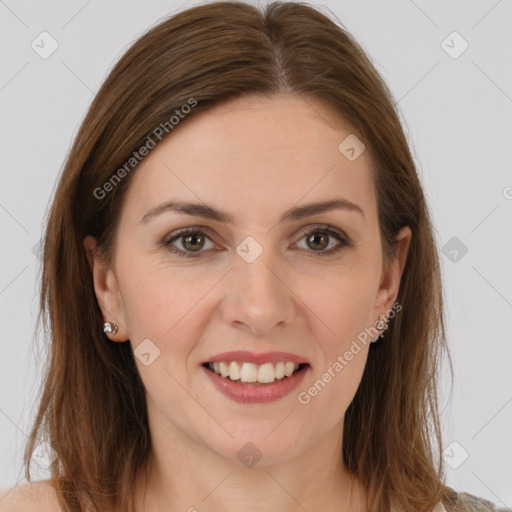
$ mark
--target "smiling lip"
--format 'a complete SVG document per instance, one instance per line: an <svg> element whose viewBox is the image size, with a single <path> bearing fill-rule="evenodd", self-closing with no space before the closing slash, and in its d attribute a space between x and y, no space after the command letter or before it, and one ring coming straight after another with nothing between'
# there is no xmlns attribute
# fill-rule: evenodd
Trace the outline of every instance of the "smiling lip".
<svg viewBox="0 0 512 512"><path fill-rule="evenodd" d="M286 377L273 383L256 385L253 383L242 384L227 378L221 376L201 365L201 370L205 372L207 376L220 392L230 399L240 403L264 403L278 400L289 394L298 386L311 366L306 365L290 377Z"/></svg>
<svg viewBox="0 0 512 512"><path fill-rule="evenodd" d="M280 361L286 362L288 361L299 364L310 364L308 360L292 353L284 352L267 352L258 354L246 351L231 351L229 352L224 352L216 355L202 362L201 365L211 362L224 362L239 361L253 363L257 365L261 365L267 363L272 363L274 364Z"/></svg>

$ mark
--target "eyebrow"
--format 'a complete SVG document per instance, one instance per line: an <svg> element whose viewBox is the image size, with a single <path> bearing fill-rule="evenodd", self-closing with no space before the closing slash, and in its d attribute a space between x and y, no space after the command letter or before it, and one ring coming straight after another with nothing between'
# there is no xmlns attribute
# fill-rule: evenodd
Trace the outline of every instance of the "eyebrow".
<svg viewBox="0 0 512 512"><path fill-rule="evenodd" d="M194 203L186 202L171 201L161 204L150 210L142 217L141 223L145 223L166 211L174 211L183 213L189 215L196 216L229 224L233 224L234 220L233 216L214 207L204 203ZM360 214L364 217L364 213L361 207L354 203L346 199L340 197L336 197L330 200L310 203L305 205L293 207L282 214L279 222L299 220L312 215L337 209L352 212L356 212Z"/></svg>

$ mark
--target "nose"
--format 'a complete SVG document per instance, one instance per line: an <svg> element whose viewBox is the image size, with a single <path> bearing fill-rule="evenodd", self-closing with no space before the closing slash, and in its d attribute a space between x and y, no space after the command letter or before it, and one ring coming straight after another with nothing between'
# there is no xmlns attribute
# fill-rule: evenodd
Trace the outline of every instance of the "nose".
<svg viewBox="0 0 512 512"><path fill-rule="evenodd" d="M245 329L255 335L263 336L272 334L277 327L282 328L292 323L295 313L295 297L293 291L293 283L289 273L284 272L283 265L279 265L271 250L264 250L256 260L250 263L246 262L243 258L236 255L232 270L226 283L226 294L221 304L223 319L232 326Z"/></svg>

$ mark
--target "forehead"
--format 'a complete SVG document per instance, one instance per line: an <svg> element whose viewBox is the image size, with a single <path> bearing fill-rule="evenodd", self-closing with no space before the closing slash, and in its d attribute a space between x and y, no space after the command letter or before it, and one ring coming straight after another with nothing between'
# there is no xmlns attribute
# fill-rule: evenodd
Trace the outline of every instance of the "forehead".
<svg viewBox="0 0 512 512"><path fill-rule="evenodd" d="M209 203L231 213L242 222L246 216L258 215L258 220L271 222L285 208L301 202L309 202L341 196L360 205L365 211L373 209L375 200L368 152L364 151L352 162L340 150L338 145L354 132L339 114L318 100L306 99L295 96L278 96L272 98L242 97L214 107L186 120L144 158L136 170L126 200L132 207L131 212L140 218L146 211L159 203L175 199Z"/></svg>

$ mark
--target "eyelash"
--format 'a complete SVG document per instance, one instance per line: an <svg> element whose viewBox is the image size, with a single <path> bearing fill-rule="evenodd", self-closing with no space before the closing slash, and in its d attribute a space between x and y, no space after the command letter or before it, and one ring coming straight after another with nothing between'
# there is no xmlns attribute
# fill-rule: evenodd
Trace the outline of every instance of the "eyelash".
<svg viewBox="0 0 512 512"><path fill-rule="evenodd" d="M327 256L335 254L345 247L353 247L354 245L352 241L342 232L329 225L321 225L302 233L299 239L300 240L306 236L319 232L327 234L342 243L326 251L308 251L313 253L318 256ZM211 241L211 238L199 227L192 227L190 228L186 228L174 234L171 238L167 238L163 240L162 245L172 253L176 254L180 257L198 258L206 251L199 251L195 253L188 251L183 251L171 245L174 241L191 234L199 234L203 235Z"/></svg>

